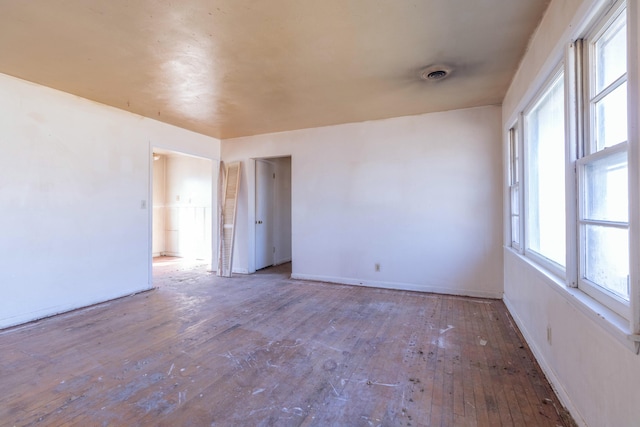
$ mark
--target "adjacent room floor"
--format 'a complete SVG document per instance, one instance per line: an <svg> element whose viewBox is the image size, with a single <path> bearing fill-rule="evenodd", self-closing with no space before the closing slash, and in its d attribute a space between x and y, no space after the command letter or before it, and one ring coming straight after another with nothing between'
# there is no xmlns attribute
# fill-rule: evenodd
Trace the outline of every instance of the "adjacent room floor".
<svg viewBox="0 0 640 427"><path fill-rule="evenodd" d="M164 259L153 268L157 289L0 332L0 425L40 425L127 426L137 425L208 426L569 426L573 425L532 357L501 301L386 290L289 280L290 265L271 268L249 276L238 275L226 280L207 272L205 267Z"/></svg>

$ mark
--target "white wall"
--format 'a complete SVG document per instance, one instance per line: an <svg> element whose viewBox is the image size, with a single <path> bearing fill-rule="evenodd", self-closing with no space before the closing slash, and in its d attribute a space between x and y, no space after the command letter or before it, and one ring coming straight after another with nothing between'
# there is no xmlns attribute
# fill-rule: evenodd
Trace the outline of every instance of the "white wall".
<svg viewBox="0 0 640 427"><path fill-rule="evenodd" d="M243 160L242 182L240 186L234 270L241 272L253 271L255 173L253 158L292 155L292 252L294 277L385 287L493 297L502 297L502 225L500 107L483 107L462 110L224 140L221 145L223 161ZM376 263L380 264L380 272L373 270Z"/></svg>
<svg viewBox="0 0 640 427"><path fill-rule="evenodd" d="M579 309L577 302L563 292L559 286L509 249L505 249L505 302L563 403L568 408L579 425L596 426L636 426L640 417L639 401L640 397L640 357L624 345L583 310ZM551 328L551 344L547 340L547 327Z"/></svg>
<svg viewBox="0 0 640 427"><path fill-rule="evenodd" d="M640 358L631 351L624 335L615 331L616 327L604 320L602 309L588 305L588 298L582 298L579 292L569 291L514 252L505 247L504 254L505 282L505 301L542 367L564 403L580 425L599 426L627 426L638 425L640 418ZM590 0L553 0L538 30L503 103L503 130L505 134L513 120L535 93L541 84L562 57L565 47L584 27L583 23L593 14L598 3L606 3ZM547 339L547 328L551 328L551 343Z"/></svg>
<svg viewBox="0 0 640 427"><path fill-rule="evenodd" d="M220 141L4 75L0 75L0 198L0 219L3 229L0 245L0 328L143 290L151 286L150 266L151 246L150 206L151 202L150 167L152 146L156 145L216 159Z"/></svg>

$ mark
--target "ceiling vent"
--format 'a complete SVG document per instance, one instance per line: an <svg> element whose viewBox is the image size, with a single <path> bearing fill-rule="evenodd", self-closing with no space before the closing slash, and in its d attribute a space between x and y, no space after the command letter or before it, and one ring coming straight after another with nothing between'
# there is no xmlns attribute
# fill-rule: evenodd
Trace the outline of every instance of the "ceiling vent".
<svg viewBox="0 0 640 427"><path fill-rule="evenodd" d="M446 78L451 74L452 70L450 67L442 65L432 65L421 70L419 75L422 80L429 81L438 81L442 80Z"/></svg>

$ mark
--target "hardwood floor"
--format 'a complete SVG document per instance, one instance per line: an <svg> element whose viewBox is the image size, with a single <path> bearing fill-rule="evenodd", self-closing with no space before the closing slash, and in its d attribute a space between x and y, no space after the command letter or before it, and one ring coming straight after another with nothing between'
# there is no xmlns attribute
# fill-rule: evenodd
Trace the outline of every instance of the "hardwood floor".
<svg viewBox="0 0 640 427"><path fill-rule="evenodd" d="M158 289L0 332L0 425L156 426L569 426L573 425L526 347L501 301L384 290L290 280L286 264L249 276L235 275L230 279L217 278L200 267L189 270L167 260L153 269Z"/></svg>

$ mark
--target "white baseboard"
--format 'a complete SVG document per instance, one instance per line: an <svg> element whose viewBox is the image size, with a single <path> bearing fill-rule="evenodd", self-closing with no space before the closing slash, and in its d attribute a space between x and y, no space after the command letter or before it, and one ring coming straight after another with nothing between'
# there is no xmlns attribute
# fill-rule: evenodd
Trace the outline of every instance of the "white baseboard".
<svg viewBox="0 0 640 427"><path fill-rule="evenodd" d="M6 318L0 318L0 329L10 328L47 318L54 316L61 315L79 310L87 309L91 307L110 302L114 300L154 289L154 286L147 286L140 287L135 287L129 290L123 291L113 294L103 294L94 296L90 299L71 302L54 306L40 308L34 311Z"/></svg>
<svg viewBox="0 0 640 427"><path fill-rule="evenodd" d="M588 427L584 420L574 405L565 389L552 368L547 362L539 348L534 341L520 318L508 298L503 297L503 301L520 330L537 361L562 404L569 412L572 416L574 420L579 427Z"/></svg>
<svg viewBox="0 0 640 427"><path fill-rule="evenodd" d="M295 279L324 282L340 284L361 286L388 289L412 291L441 294L463 296L497 299L502 299L504 293L500 292L490 292L460 289L456 289L427 285L423 285L407 283L391 282L363 280L347 278L326 276L292 273L291 278Z"/></svg>

